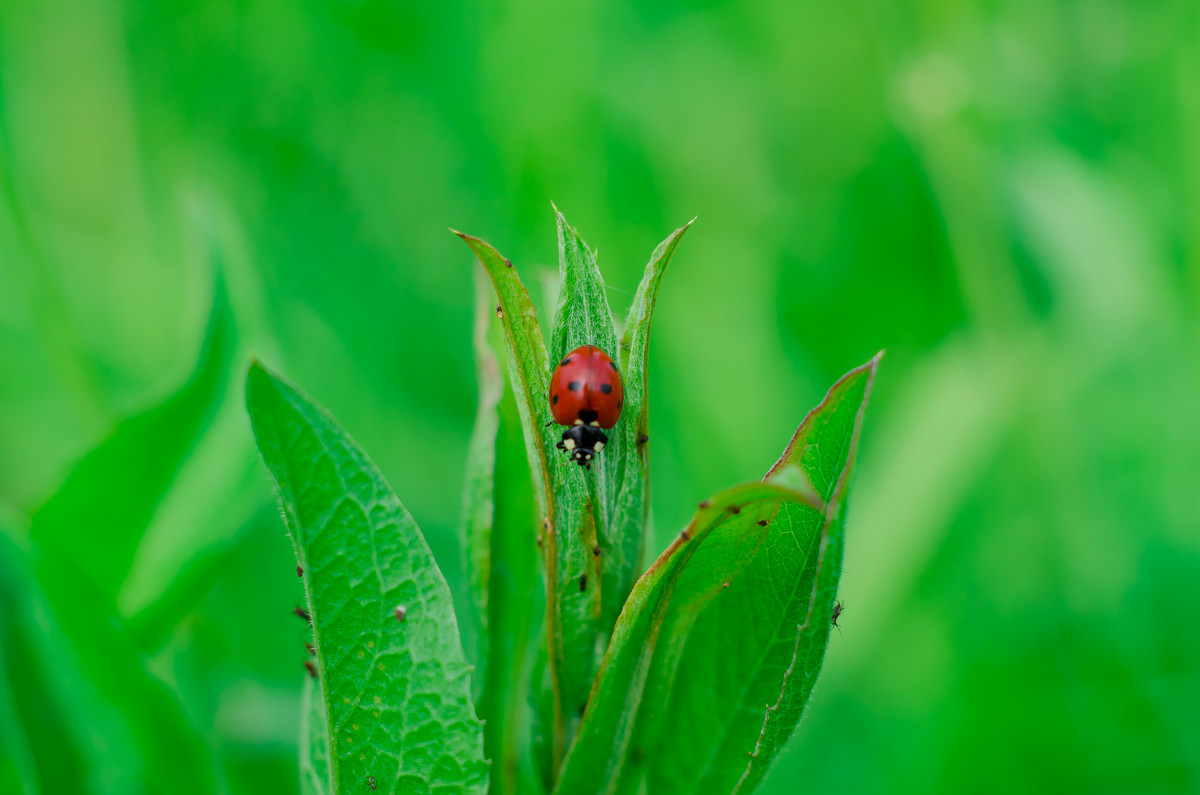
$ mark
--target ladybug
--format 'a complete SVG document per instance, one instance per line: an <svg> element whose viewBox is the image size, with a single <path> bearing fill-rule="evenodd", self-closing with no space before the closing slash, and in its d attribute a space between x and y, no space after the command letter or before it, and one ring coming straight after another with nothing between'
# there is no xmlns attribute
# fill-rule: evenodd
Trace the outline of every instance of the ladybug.
<svg viewBox="0 0 1200 795"><path fill-rule="evenodd" d="M610 429L618 422L623 406L624 391L622 379L616 364L608 354L594 345L584 345L573 350L556 366L551 378L549 396L554 423L569 427L562 434L562 440L555 446L566 451L572 460L582 466L589 467L591 459L609 442L602 429Z"/></svg>

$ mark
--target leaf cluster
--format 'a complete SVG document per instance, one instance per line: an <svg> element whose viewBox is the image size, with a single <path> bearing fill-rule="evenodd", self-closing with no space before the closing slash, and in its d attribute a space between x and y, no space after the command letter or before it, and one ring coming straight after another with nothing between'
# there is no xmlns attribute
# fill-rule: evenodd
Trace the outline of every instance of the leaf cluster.
<svg viewBox="0 0 1200 795"><path fill-rule="evenodd" d="M478 238L458 233L480 260L475 338L480 390L465 483L462 534L467 594L459 610L415 522L372 462L330 415L285 380L255 363L247 380L247 402L260 451L275 481L303 577L313 629L313 682L307 687L301 768L307 793L358 792L364 783L381 792L546 793L751 792L802 716L825 655L841 569L847 502L857 441L879 357L845 375L807 417L762 481L734 486L705 500L671 544L646 568L643 559L650 518L648 360L651 321L665 272L689 223L655 248L624 323L615 324L594 252L557 211L560 301L546 335L513 262ZM625 383L625 408L602 454L588 471L557 455L547 393L552 366L581 344L595 344L614 355Z"/></svg>

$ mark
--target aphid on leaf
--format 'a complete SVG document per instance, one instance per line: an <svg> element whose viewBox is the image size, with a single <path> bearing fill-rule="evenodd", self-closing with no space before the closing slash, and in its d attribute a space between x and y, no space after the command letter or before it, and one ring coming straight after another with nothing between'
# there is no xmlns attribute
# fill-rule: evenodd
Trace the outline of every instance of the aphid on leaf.
<svg viewBox="0 0 1200 795"><path fill-rule="evenodd" d="M405 620L407 612L407 606L403 605L397 605L394 612L396 618L399 622L403 622Z"/></svg>
<svg viewBox="0 0 1200 795"><path fill-rule="evenodd" d="M833 609L831 617L831 626L839 629L840 633L840 628L838 624L838 620L844 609L839 600L837 601Z"/></svg>
<svg viewBox="0 0 1200 795"><path fill-rule="evenodd" d="M557 447L566 451L569 457L578 464L590 468L591 459L609 442L602 429L611 429L617 422L623 408L623 381L616 365L607 353L594 345L584 345L575 349L558 364L551 377L549 398L554 422L568 427Z"/></svg>

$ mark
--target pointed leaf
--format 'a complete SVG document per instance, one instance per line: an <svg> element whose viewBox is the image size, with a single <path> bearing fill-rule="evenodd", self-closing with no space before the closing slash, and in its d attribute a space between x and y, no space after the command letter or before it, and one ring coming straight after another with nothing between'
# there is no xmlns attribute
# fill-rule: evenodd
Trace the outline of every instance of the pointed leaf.
<svg viewBox="0 0 1200 795"><path fill-rule="evenodd" d="M123 420L108 438L77 463L61 487L33 516L30 534L48 556L62 556L95 586L103 598L113 600L131 565L135 552L155 512L176 475L212 420L224 395L236 348L236 333L224 283L218 272L207 330L195 371L184 386L156 407Z"/></svg>
<svg viewBox="0 0 1200 795"><path fill-rule="evenodd" d="M501 372L499 357L494 354L489 337L500 334L490 302L490 288L480 284L481 278L477 272L474 344L478 389L476 417L469 444L464 489L464 516L460 531L467 585L469 626L472 649L469 655L477 671L473 684L477 703L482 691L489 662L488 608L491 570L495 488L496 445L499 428L499 404L504 391L504 379Z"/></svg>
<svg viewBox="0 0 1200 795"><path fill-rule="evenodd" d="M649 791L679 793L750 792L762 778L778 750L796 727L819 672L829 640L830 618L841 572L846 504L857 441L879 357L839 379L822 402L805 419L778 462L768 471L767 482L780 483L789 469L800 468L828 505L823 513L798 506L784 506L769 527L766 542L731 587L720 594L694 625L678 660L656 667L656 699L667 703L660 715L644 715L639 739L651 764L645 765Z"/></svg>
<svg viewBox="0 0 1200 795"><path fill-rule="evenodd" d="M320 687L329 721L330 777L332 791L362 791L372 777L379 792L484 793L488 782L488 766L482 757L483 733L470 699L469 667L463 655L449 589L416 525L376 467L337 423L304 395L255 363L247 377L247 403L260 451L276 483L305 584L314 633Z"/></svg>
<svg viewBox="0 0 1200 795"><path fill-rule="evenodd" d="M599 611L599 562L592 551L598 544L587 482L579 466L569 465L565 457L550 454L562 433L553 427L548 398L550 370L534 307L514 267L491 246L478 239L456 232L475 252L490 277L499 301L497 314L503 322L512 380L525 432L526 445L543 520L543 558L547 571L546 639L549 646L548 659L555 707L552 752L556 767L565 750L569 715L574 716L583 707L595 668L594 652Z"/></svg>
<svg viewBox="0 0 1200 795"><path fill-rule="evenodd" d="M324 700L312 677L307 677L304 683L301 702L301 728L299 754L301 791L305 795L331 795L328 729Z"/></svg>
<svg viewBox="0 0 1200 795"><path fill-rule="evenodd" d="M107 610L93 585L66 561L46 558L32 541L28 551L18 548L4 531L0 531L0 653L12 685L13 707L24 730L29 755L43 792L152 792L211 793L214 789L212 752L172 691L147 670L145 661L125 635L120 619Z"/></svg>
<svg viewBox="0 0 1200 795"><path fill-rule="evenodd" d="M522 724L529 687L527 658L532 648L531 629L541 603L535 538L539 530L520 417L509 382L499 367L506 355L501 325L492 308L492 290L483 273L476 271L475 351L479 384L479 404L468 458L463 531L463 547L475 634L477 705L485 725L485 753L493 762L491 795L517 792L518 763L530 739Z"/></svg>
<svg viewBox="0 0 1200 795"><path fill-rule="evenodd" d="M564 764L556 793L576 795L614 792L627 760L643 693L657 645L673 641L663 633L665 627L684 626L750 561L765 535L765 524L783 504L807 504L807 496L773 484L745 484L728 490L703 503L691 523L638 581L617 623L590 699L587 713Z"/></svg>
<svg viewBox="0 0 1200 795"><path fill-rule="evenodd" d="M692 222L676 230L657 246L650 258L628 313L619 350L619 365L624 376L625 402L622 421L609 434L613 449L620 457L613 456L617 469L610 479L617 487L609 494L608 523L601 541L604 557L603 582L603 614L606 627L614 623L628 595L641 562L645 540L649 533L650 502L649 471L648 349L651 320L661 282L675 249Z"/></svg>

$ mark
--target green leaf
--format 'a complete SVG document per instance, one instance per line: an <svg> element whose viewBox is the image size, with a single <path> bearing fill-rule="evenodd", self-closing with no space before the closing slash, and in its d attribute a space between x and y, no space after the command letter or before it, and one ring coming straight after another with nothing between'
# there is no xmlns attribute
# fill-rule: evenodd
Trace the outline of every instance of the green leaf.
<svg viewBox="0 0 1200 795"><path fill-rule="evenodd" d="M478 402L475 421L469 444L464 487L464 516L460 532L467 586L469 627L473 645L472 661L478 673L472 680L477 704L483 688L489 661L489 594L491 579L495 489L496 446L500 423L499 404L505 389L499 358L493 351L491 338L500 333L492 310L489 291L476 273L476 308L473 340L478 384Z"/></svg>
<svg viewBox="0 0 1200 795"><path fill-rule="evenodd" d="M303 574L314 631L317 668L329 723L331 791L362 791L371 777L381 792L484 793L488 784L488 764L483 758L483 730L471 704L469 667L464 659L450 591L414 521L368 457L322 408L255 362L247 376L247 403L258 446L278 488L284 515Z"/></svg>
<svg viewBox="0 0 1200 795"><path fill-rule="evenodd" d="M554 649L559 663L557 672L562 704L570 728L577 722L577 713L584 708L608 634L603 618L605 552L611 545L606 537L610 498L618 490L614 472L625 454L621 441L613 442L614 434L604 454L596 458L589 473L556 455L552 472L554 477L558 543L556 600L562 619L561 645ZM596 345L616 358L617 342L612 316L594 254L555 206L560 262L560 294L551 335L550 360L554 367L573 350L584 344Z"/></svg>
<svg viewBox="0 0 1200 795"><path fill-rule="evenodd" d="M520 759L527 754L529 735L523 724L529 687L528 669L533 619L542 605L535 539L539 531L528 460L525 456L523 431L513 392L499 365L505 354L501 322L496 318L486 277L477 270L475 348L479 386L479 404L467 462L463 532L463 546L475 639L477 704L485 725L485 754L493 761L492 794L517 792Z"/></svg>
<svg viewBox="0 0 1200 795"><path fill-rule="evenodd" d="M172 692L148 672L143 658L128 639L118 618L106 609L92 585L67 562L43 556L35 543L26 551L17 547L4 532L0 532L0 650L13 695L12 707L18 719L41 791L90 793L133 792L211 793L214 789L212 753Z"/></svg>
<svg viewBox="0 0 1200 795"><path fill-rule="evenodd" d="M301 712L301 726L299 756L301 790L304 795L331 795L328 722L326 717L325 704L319 688L311 677L306 677L302 691Z"/></svg>
<svg viewBox="0 0 1200 795"><path fill-rule="evenodd" d="M618 353L618 362L624 376L625 398L622 421L609 434L614 451L621 455L613 458L617 471L610 477L615 486L608 495L608 518L602 536L603 564L603 614L605 627L611 626L624 605L641 564L645 541L650 531L648 367L649 336L652 316L663 276L674 252L693 220L675 231L656 247L650 258L628 313Z"/></svg>
<svg viewBox="0 0 1200 795"><path fill-rule="evenodd" d="M652 257L631 314L632 326L627 336L629 355L619 347L595 255L555 208L560 250L560 299L552 330L549 362L530 300L510 262L481 240L460 234L482 261L499 298L498 312L502 317L530 445L530 461L542 474L545 514L548 591L549 660L555 700L554 760L558 761L589 696L602 651L637 571L649 510L646 458L638 440L646 427L645 366L650 317L663 272L686 226L663 242ZM551 451L561 432L551 424L547 397L550 366L582 344L595 344L634 366L625 372L627 396L622 418L609 434L610 445L588 473Z"/></svg>
<svg viewBox="0 0 1200 795"><path fill-rule="evenodd" d="M769 527L767 540L750 564L695 622L678 660L656 660L656 701L666 705L655 714L643 714L639 740L645 753L648 791L677 793L750 792L759 783L778 751L797 725L821 667L829 639L830 618L841 573L846 505L858 437L878 362L879 356L841 378L805 420L766 479L777 484L798 466L828 506L822 513L799 505L784 506Z"/></svg>
<svg viewBox="0 0 1200 795"><path fill-rule="evenodd" d="M525 435L527 450L543 521L543 554L547 575L546 637L549 648L549 664L554 700L554 726L551 745L554 768L564 752L568 733L568 714L573 716L584 706L595 667L594 654L599 616L599 561L592 551L598 544L587 482L580 467L567 464L565 457L549 454L560 435L551 422L548 393L550 371L545 347L532 302L513 265L489 245L479 239L456 232L475 252L490 277L498 299L497 314L503 322L511 374Z"/></svg>
<svg viewBox="0 0 1200 795"><path fill-rule="evenodd" d="M33 516L30 534L47 556L62 558L95 585L102 598L112 601L129 571L134 555L154 514L178 472L212 420L224 394L236 350L236 332L223 278L218 271L206 334L194 373L178 391L154 408L121 421L109 437L77 463L61 487Z"/></svg>
<svg viewBox="0 0 1200 795"><path fill-rule="evenodd" d="M614 792L627 759L644 690L657 646L676 642L667 629L676 626L681 633L692 618L725 587L751 559L766 534L766 524L782 504L808 504L808 496L774 484L746 484L729 489L701 505L693 521L637 582L617 623L588 705L588 711L564 764L556 793L575 794Z"/></svg>

